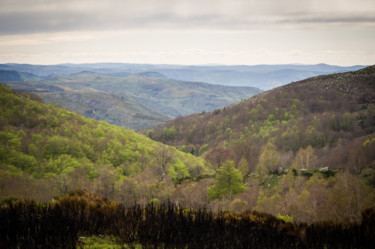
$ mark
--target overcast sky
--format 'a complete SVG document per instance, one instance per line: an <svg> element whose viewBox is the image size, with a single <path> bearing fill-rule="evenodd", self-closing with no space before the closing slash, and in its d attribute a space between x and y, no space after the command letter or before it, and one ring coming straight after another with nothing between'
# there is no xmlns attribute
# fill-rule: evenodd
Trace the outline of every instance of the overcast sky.
<svg viewBox="0 0 375 249"><path fill-rule="evenodd" d="M369 0L99 0L0 0L0 63L21 63L44 64L102 62L114 62L172 64L271 64L302 63L306 64L325 63L338 65L375 64L375 0Z"/></svg>

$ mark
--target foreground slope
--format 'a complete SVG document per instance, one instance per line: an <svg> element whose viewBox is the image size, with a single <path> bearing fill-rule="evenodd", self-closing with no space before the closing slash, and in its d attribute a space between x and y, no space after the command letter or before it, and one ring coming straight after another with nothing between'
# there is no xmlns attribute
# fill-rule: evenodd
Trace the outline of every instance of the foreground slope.
<svg viewBox="0 0 375 249"><path fill-rule="evenodd" d="M153 141L144 136L129 130L111 125L105 122L95 121L51 104L47 105L37 96L25 93L15 92L8 88L0 86L0 186L0 199L11 196L32 198L40 200L50 200L53 196L75 189L87 189L109 198L115 198L125 203L146 202L153 198L165 199L174 190L174 185L185 179L191 179L211 172L206 168L204 160L181 152L173 148Z"/></svg>

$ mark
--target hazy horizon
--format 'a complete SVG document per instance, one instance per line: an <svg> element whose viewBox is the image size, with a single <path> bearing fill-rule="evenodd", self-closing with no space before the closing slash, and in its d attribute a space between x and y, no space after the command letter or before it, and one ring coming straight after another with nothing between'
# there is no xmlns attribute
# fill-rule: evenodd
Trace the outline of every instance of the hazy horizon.
<svg viewBox="0 0 375 249"><path fill-rule="evenodd" d="M136 63L128 62L103 61L102 61L96 62L87 62L77 63L73 62L55 63L44 64L38 63L30 63L8 62L1 62L0 64L7 64L11 65L14 64L40 66L53 66L76 65L83 65L87 64L91 65L100 64L121 64L136 65L140 65L171 66L177 66L186 67L184 66L211 67L219 66L227 67L246 66L250 67L255 66L286 66L290 65L299 66L308 66L325 65L329 66L348 67L362 66L365 67L370 66L375 64L356 64L348 65L328 64L323 62L321 63L305 64L307 63L282 63L276 64L272 63L268 64L227 64L215 63L193 64L186 64L178 63L180 64L164 63L144 63L140 62Z"/></svg>
<svg viewBox="0 0 375 249"><path fill-rule="evenodd" d="M280 1L276 0L252 1L244 0L209 0L205 1L191 0L164 0L154 1L150 0L130 1L110 0L106 1L84 0L79 1L35 0L31 2L24 0L0 0L0 63L23 63L45 65L72 63L99 63L103 62L149 64L200 65L212 64L235 65L283 64L326 64L344 66L375 64L375 1L369 0L321 0L309 1L287 0Z"/></svg>

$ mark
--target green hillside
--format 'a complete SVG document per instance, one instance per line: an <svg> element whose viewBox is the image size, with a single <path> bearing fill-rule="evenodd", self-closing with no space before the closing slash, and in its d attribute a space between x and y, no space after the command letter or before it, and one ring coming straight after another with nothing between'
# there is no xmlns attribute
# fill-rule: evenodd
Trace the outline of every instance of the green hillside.
<svg viewBox="0 0 375 249"><path fill-rule="evenodd" d="M181 150L202 156L210 163L212 168L219 171L229 161L233 161L235 167L242 172L248 187L243 194L237 195L239 206L242 200L244 208L261 210L274 214L289 214L300 220L308 222L319 219L354 219L359 217L360 209L367 205L374 205L373 195L369 194L375 186L375 67L373 66L355 72L336 74L316 77L297 82L260 94L236 104L207 113L195 114L170 121L166 126L147 131L148 135L154 139L175 146ZM220 197L217 206L224 208L229 207L229 202ZM351 204L343 204L344 200Z"/></svg>
<svg viewBox="0 0 375 249"><path fill-rule="evenodd" d="M51 200L52 196L76 189L86 189L106 197L118 200L125 204L138 203L145 203L154 198L165 200L172 194L178 184L183 180L196 181L203 175L207 175L211 172L206 166L204 160L181 152L172 147L163 145L133 131L90 119L51 104L47 105L37 96L30 94L16 92L0 85L0 182L0 200L10 196L29 198L40 200Z"/></svg>

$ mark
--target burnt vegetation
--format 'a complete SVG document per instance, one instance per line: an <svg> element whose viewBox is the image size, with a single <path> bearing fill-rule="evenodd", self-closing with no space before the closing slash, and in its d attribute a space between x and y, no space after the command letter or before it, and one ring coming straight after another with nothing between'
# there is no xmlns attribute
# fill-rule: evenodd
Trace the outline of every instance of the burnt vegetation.
<svg viewBox="0 0 375 249"><path fill-rule="evenodd" d="M132 248L139 244L144 248L371 248L374 242L375 210L367 210L362 213L363 218L360 223L340 224L329 222L314 223L309 225L304 223L296 224L286 222L266 213L254 212L246 212L236 215L226 212L222 212L215 214L204 209L185 209L169 202L161 205L149 204L145 206L136 205L126 208L117 202L109 201L84 191L76 191L56 199L49 203L42 203L33 201L13 200L3 201L0 207L0 248L79 248L84 246L80 241L80 237L95 235L114 235L118 244Z"/></svg>

